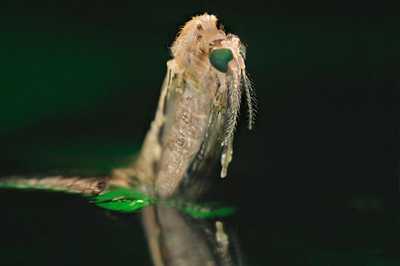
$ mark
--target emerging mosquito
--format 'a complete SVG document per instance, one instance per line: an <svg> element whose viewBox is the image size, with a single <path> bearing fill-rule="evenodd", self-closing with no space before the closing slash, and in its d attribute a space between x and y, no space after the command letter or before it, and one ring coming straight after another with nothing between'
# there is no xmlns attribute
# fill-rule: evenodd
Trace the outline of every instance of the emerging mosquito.
<svg viewBox="0 0 400 266"><path fill-rule="evenodd" d="M204 14L193 18L184 25L171 47L172 59L167 62L167 72L162 86L157 110L137 160L125 169L116 169L107 177L93 177L89 178L57 176L47 177L6 177L0 179L0 187L9 188L53 190L80 194L86 196L98 206L115 211L132 212L157 203L167 207L173 207L194 217L212 218L230 215L232 208L214 208L191 204L179 200L179 196L185 194L185 198L195 198L196 182L204 177L211 170L210 166L219 161L221 165L220 177L227 176L228 167L232 159L234 134L238 119L242 93L246 95L249 119L248 128L252 129L254 120L253 95L252 87L246 73L245 61L246 49L237 36L225 33L222 27L217 26L217 18L213 15ZM159 256L158 248L152 237L157 231L154 219L156 210L144 209L144 221L154 259ZM163 265L156 260L156 265Z"/></svg>
<svg viewBox="0 0 400 266"><path fill-rule="evenodd" d="M158 195L165 197L172 195L189 180L193 180L204 173L219 156L222 167L220 177L225 177L232 158L234 133L238 118L242 92L246 92L249 115L249 121L248 128L252 128L254 120L253 100L251 84L246 74L245 67L245 47L237 36L225 33L222 28L217 28L217 18L212 15L205 14L193 18L183 26L171 48L173 58L167 64L167 72L162 89L156 116L146 137L139 158L133 166L132 174L138 177L142 183L151 184L152 189Z"/></svg>
<svg viewBox="0 0 400 266"><path fill-rule="evenodd" d="M203 174L216 159L220 156L221 168L220 177L226 177L228 167L232 159L234 132L237 123L242 93L246 93L249 116L248 126L251 130L254 121L253 94L251 85L245 70L245 48L238 37L232 34L226 34L221 27L217 28L217 18L213 15L204 14L193 18L184 25L171 48L173 58L167 62L167 73L162 87L157 111L137 160L127 168L114 170L109 177L88 178L55 176L56 177L28 178L9 177L0 179L0 186L13 188L57 190L88 195L97 195L121 187L133 187L151 196L166 198L177 194L179 188L184 189L185 184Z"/></svg>

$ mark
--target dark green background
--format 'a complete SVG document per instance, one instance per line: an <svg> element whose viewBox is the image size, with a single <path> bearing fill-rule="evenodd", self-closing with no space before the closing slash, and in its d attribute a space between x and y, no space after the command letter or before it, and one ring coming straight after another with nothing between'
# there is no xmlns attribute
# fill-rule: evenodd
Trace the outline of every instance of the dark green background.
<svg viewBox="0 0 400 266"><path fill-rule="evenodd" d="M218 195L241 208L234 221L247 265L400 265L399 158L400 80L399 76L400 42L400 20L395 14L396 6L370 1L269 1L265 3L249 1L234 3L230 1L188 1L158 2L70 0L66 1L16 1L0 3L0 174L105 174L113 167L129 162L137 151L154 113L169 54L168 48L181 25L193 15L207 11L220 17L227 31L237 34L248 46L247 67L255 86L259 107L255 130L248 133L242 116L235 143L235 154L228 178L219 182ZM149 265L147 250L138 217L107 215L79 198L49 193L2 191L0 195L0 265Z"/></svg>

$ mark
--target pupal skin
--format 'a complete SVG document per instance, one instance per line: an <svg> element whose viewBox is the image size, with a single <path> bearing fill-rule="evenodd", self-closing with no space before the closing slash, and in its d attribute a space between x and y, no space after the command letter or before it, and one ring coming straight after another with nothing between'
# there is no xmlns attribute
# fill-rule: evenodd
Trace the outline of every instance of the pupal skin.
<svg viewBox="0 0 400 266"><path fill-rule="evenodd" d="M142 183L152 184L154 193L162 197L168 197L174 194L183 181L204 172L204 168L210 168L209 163L221 157L221 177L226 177L228 166L232 158L232 149L234 133L239 112L241 95L243 88L250 92L250 85L246 76L243 50L243 46L237 36L226 33L217 27L217 18L213 15L204 14L193 18L185 24L171 48L173 59L169 60L167 64L168 69L161 92L158 109L145 140L139 157L135 164L135 174ZM230 50L233 56L227 62L226 72L219 70L210 63L210 56L213 51L221 48Z"/></svg>

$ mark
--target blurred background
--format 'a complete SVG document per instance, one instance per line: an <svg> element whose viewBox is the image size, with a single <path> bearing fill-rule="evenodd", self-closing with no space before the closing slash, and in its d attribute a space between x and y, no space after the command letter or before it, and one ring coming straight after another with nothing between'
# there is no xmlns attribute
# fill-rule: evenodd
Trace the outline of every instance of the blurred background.
<svg viewBox="0 0 400 266"><path fill-rule="evenodd" d="M67 173L91 175L106 174L114 167L124 165L133 159L153 118L169 54L169 48L179 28L192 16L206 11L218 16L227 31L237 34L248 47L247 67L257 93L258 113L254 132L246 130L245 106L235 141L235 153L227 179L219 180L216 192L224 201L239 207L233 223L247 265L400 265L399 153L400 81L399 75L400 43L400 19L394 14L395 6L374 1L358 1L274 0L263 3L248 1L183 1L153 2L86 0L32 1L20 0L0 3L0 150L0 176ZM114 264L151 265L139 216L110 215L77 197L52 193L0 191L0 265L107 265Z"/></svg>

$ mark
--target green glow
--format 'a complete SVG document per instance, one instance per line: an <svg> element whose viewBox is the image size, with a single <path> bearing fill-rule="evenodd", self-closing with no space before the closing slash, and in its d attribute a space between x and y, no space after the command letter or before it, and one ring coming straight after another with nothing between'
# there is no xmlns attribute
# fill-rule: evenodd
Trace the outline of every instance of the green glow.
<svg viewBox="0 0 400 266"><path fill-rule="evenodd" d="M154 199L151 198L136 190L125 188L119 188L99 195L94 198L93 201L99 207L114 211L128 213L134 212L139 210L154 203Z"/></svg>
<svg viewBox="0 0 400 266"><path fill-rule="evenodd" d="M231 207L224 207L216 208L208 207L205 205L189 205L191 206L186 206L180 210L187 214L193 217L194 218L207 219L220 218L230 216L234 214L235 210L235 208Z"/></svg>
<svg viewBox="0 0 400 266"><path fill-rule="evenodd" d="M150 204L150 202L138 199L136 200L114 200L106 202L102 202L96 203L96 205L102 208L114 211L126 213L131 213L142 209Z"/></svg>
<svg viewBox="0 0 400 266"><path fill-rule="evenodd" d="M201 204L186 202L182 202L178 200L164 200L150 197L137 190L128 188L119 188L92 198L92 202L99 207L114 211L126 213L133 213L153 204L161 204L168 207L175 208L194 218L207 219L226 217L232 215L235 211L235 209L231 207L214 207L216 204Z"/></svg>
<svg viewBox="0 0 400 266"><path fill-rule="evenodd" d="M177 209L190 216L194 218L205 219L221 218L233 215L235 211L236 211L234 207L221 206L220 204L216 203L208 203L202 204L184 201L176 200L168 200L164 202L164 205Z"/></svg>
<svg viewBox="0 0 400 266"><path fill-rule="evenodd" d="M168 200L150 197L135 189L129 188L117 188L96 196L88 196L89 200L97 206L108 210L125 213L131 213L139 211L144 208L153 204L160 204L167 207L174 208L194 218L205 219L209 219L225 217L232 215L236 210L232 207L219 207L215 204L201 204L173 199ZM74 193L65 189L50 188L46 186L38 184L32 184L21 182L7 182L1 183L0 181L0 188L9 189L33 189L57 192Z"/></svg>
<svg viewBox="0 0 400 266"><path fill-rule="evenodd" d="M226 73L228 69L228 63L233 59L233 55L231 50L226 48L219 48L221 49L216 49L211 52L209 56L210 63L218 70L222 72Z"/></svg>
<svg viewBox="0 0 400 266"><path fill-rule="evenodd" d="M132 189L128 188L120 188L107 192L99 195L95 197L95 202L104 202L112 200L126 200L131 199L129 200L144 199L149 199L151 198L144 195L144 194L137 190Z"/></svg>

